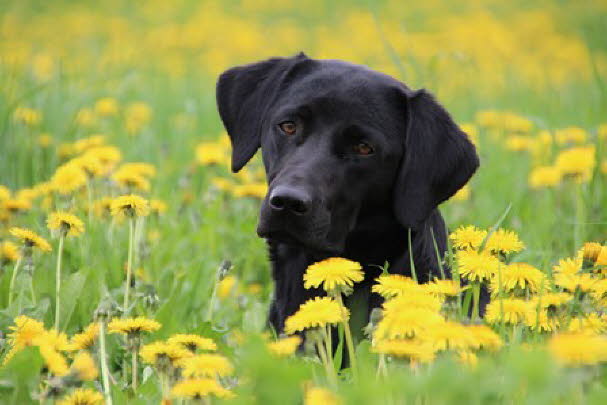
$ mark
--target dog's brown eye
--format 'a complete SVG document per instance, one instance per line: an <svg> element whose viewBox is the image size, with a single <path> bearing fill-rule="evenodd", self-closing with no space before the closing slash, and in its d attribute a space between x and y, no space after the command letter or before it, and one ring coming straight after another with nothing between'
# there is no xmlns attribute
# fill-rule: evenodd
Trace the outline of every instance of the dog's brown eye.
<svg viewBox="0 0 607 405"><path fill-rule="evenodd" d="M292 121L287 121L280 123L279 126L283 133L287 135L291 135L295 134L297 129L296 124Z"/></svg>
<svg viewBox="0 0 607 405"><path fill-rule="evenodd" d="M374 151L371 145L368 144L364 142L359 142L359 143L353 146L353 151L357 154L362 156L366 156L371 155Z"/></svg>

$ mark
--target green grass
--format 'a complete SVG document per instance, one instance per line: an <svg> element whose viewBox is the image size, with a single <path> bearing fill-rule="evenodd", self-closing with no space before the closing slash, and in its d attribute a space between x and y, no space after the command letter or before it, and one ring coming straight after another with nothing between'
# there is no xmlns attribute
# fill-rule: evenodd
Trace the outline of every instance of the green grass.
<svg viewBox="0 0 607 405"><path fill-rule="evenodd" d="M437 41L436 58L427 60L386 33L387 42L349 43L344 21L350 12L377 13L382 28L397 26L404 32L440 32L436 17L455 16L463 20L478 7L438 2L436 6L337 2L281 7L277 4L259 5L254 13L233 0L217 7L225 11L213 27L201 16L213 6L190 1L150 5L113 1L106 4L28 1L0 5L0 21L8 35L0 41L0 175L0 181L14 192L48 180L61 162L57 147L100 132L122 151L124 162L142 161L154 164L158 172L146 197L163 199L170 207L165 215L149 217L136 252L135 269L145 268L146 278L137 278L135 314L152 317L164 326L144 339L148 342L179 333L195 333L214 338L236 367L236 377L223 381L239 395L231 402L268 404L301 403L304 381L325 385L322 366L310 356L277 360L269 355L259 334L266 330L266 313L273 289L265 245L255 232L259 201L252 198L235 198L210 186L210 180L216 176L231 178L227 168L196 165L194 149L200 141L217 139L222 129L215 105L214 84L217 72L233 64L270 56L268 52L290 55L301 49L316 57L329 51L319 49L333 37L317 28L336 27L335 58L354 54L355 61L390 71L408 83L434 91L459 123L473 122L475 113L485 109L510 110L533 120L538 130L580 125L598 146L598 162L604 160L607 146L596 138L596 127L607 120L605 9L588 3L542 1L533 7L526 2L489 2L481 8L513 32L523 29L514 22L526 12L540 11L553 22L559 35L581 44L597 67L586 66L583 75L575 76L576 65L569 66L566 80L547 80L542 85L529 79L518 61L528 53L515 53L494 79L481 62L493 59L491 46L477 60L464 60L447 49L443 55ZM366 341L358 347L360 382L352 385L347 371L337 390L346 404L393 403L603 403L607 398L605 365L574 368L559 368L544 350L528 351L519 344L509 345L498 354L482 356L476 369L463 368L450 354L428 367L410 368L395 359L389 361L389 377L376 379L377 358ZM451 230L464 223L489 229L509 206L513 207L500 226L517 231L527 248L511 260L528 262L548 273L560 258L572 256L585 241L607 242L607 202L606 175L596 169L592 181L580 186L566 182L553 189L531 190L526 181L534 161L527 153L507 151L502 142L480 131L481 168L471 181L471 199L444 203L441 208ZM103 298L122 303L129 226L93 217L82 237L65 241L61 330L71 335L90 323ZM21 295L12 306L6 306L12 263L0 267L0 330L5 338L15 317L24 313L50 326L54 323L56 239L52 239L54 253L35 255L33 280L37 304L30 303L27 271L18 278L17 289ZM33 403L47 375L35 346L22 351L6 367L0 367L0 403ZM108 95L117 99L121 106L141 100L153 107L152 119L137 136L128 136L122 118L102 119L95 127L83 128L74 123L75 112ZM103 62L111 49L135 49L140 36L156 28L195 21L199 17L209 39L177 48L142 45L143 53L114 64ZM122 340L113 335L108 338L111 371L119 383L113 387L114 403L154 403L162 399L156 375L149 367L141 367L142 384L135 394L121 384ZM238 279L236 288L213 309L213 322L205 322L217 269L225 259L234 263L230 273ZM9 226L25 226L51 240L45 222L47 213L37 199L32 210L0 224L0 242L8 239ZM247 26L263 38L274 38L270 30L283 24L300 30L291 43L281 36L273 42L257 41L250 47L235 45L239 27ZM41 110L43 122L32 129L13 120L15 108L24 106ZM43 80L33 72L34 56L47 52L55 57L53 74ZM109 25L115 16L125 24L122 42L112 42ZM536 58L529 63L550 73L561 60ZM184 62L184 73L176 76L163 68L164 61ZM9 61L25 43L29 47L24 61L12 66ZM44 149L35 141L40 133L51 133L54 145ZM198 58L210 50L226 54L202 64ZM405 71L398 71L387 45L394 46ZM81 12L82 28L69 25L71 12ZM192 124L184 127L176 124L176 114L185 115ZM527 39L542 49L551 49L539 37ZM158 231L158 240L152 243L147 237L149 231ZM261 284L260 293L248 292L250 284ZM226 20L233 31L220 38ZM249 337L245 344L237 344L240 332ZM528 343L548 337L525 335ZM575 204L581 198L582 216ZM450 86L452 77L462 84ZM185 33L184 42L196 34Z"/></svg>

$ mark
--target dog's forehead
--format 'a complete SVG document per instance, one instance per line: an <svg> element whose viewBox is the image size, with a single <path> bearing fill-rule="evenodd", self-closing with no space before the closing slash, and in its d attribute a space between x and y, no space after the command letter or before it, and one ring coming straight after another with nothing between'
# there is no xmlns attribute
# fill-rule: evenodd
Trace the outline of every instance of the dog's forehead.
<svg viewBox="0 0 607 405"><path fill-rule="evenodd" d="M327 112L335 114L344 113L370 115L391 115L398 106L394 103L396 91L402 85L394 78L362 66L340 61L328 60L315 60L312 68L306 69L292 78L286 85L284 95L292 105L304 105L308 107L316 107Z"/></svg>

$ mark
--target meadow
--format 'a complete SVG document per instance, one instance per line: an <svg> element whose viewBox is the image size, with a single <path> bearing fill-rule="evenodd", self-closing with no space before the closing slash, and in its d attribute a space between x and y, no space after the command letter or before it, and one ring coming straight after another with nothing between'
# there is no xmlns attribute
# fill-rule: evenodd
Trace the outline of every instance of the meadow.
<svg viewBox="0 0 607 405"><path fill-rule="evenodd" d="M20 0L0 3L0 403L122 404L181 403L292 404L607 403L607 3L598 1L423 1L192 1L54 1ZM482 167L467 186L440 207L452 233L444 264L453 267L453 280L440 279L423 286L411 278L382 274L373 290L387 298L364 331L365 339L349 339L348 312L341 304L342 294L361 277L356 263L336 259L309 269L309 282L326 287L327 297L310 303L287 322L290 335L276 336L265 323L272 287L265 243L254 233L259 206L267 190L263 168L258 157L237 175L229 171L230 145L214 106L216 75L233 65L301 52L317 58L342 59L367 65L436 95L478 147ZM493 299L483 320L475 315L476 293L482 284L490 289ZM339 328L339 351L331 355L329 326ZM354 360L342 369L343 351L355 352ZM306 343L296 352L301 341L296 332L305 333Z"/></svg>

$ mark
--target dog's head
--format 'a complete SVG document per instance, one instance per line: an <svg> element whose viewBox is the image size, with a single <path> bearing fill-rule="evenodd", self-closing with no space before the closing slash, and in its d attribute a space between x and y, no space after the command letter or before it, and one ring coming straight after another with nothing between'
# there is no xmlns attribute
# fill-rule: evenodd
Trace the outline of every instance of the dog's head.
<svg viewBox="0 0 607 405"><path fill-rule="evenodd" d="M220 76L217 86L217 101L220 115L232 142L232 170L238 172L261 147L270 190L262 204L258 233L263 237L294 240L313 249L337 252L343 249L347 236L361 216L378 209L392 209L397 221L407 228L418 228L439 204L450 197L468 181L479 164L474 146L442 107L424 90L413 91L397 80L362 66L334 60L315 60L300 54L291 58L275 58L252 64L229 69Z"/></svg>

